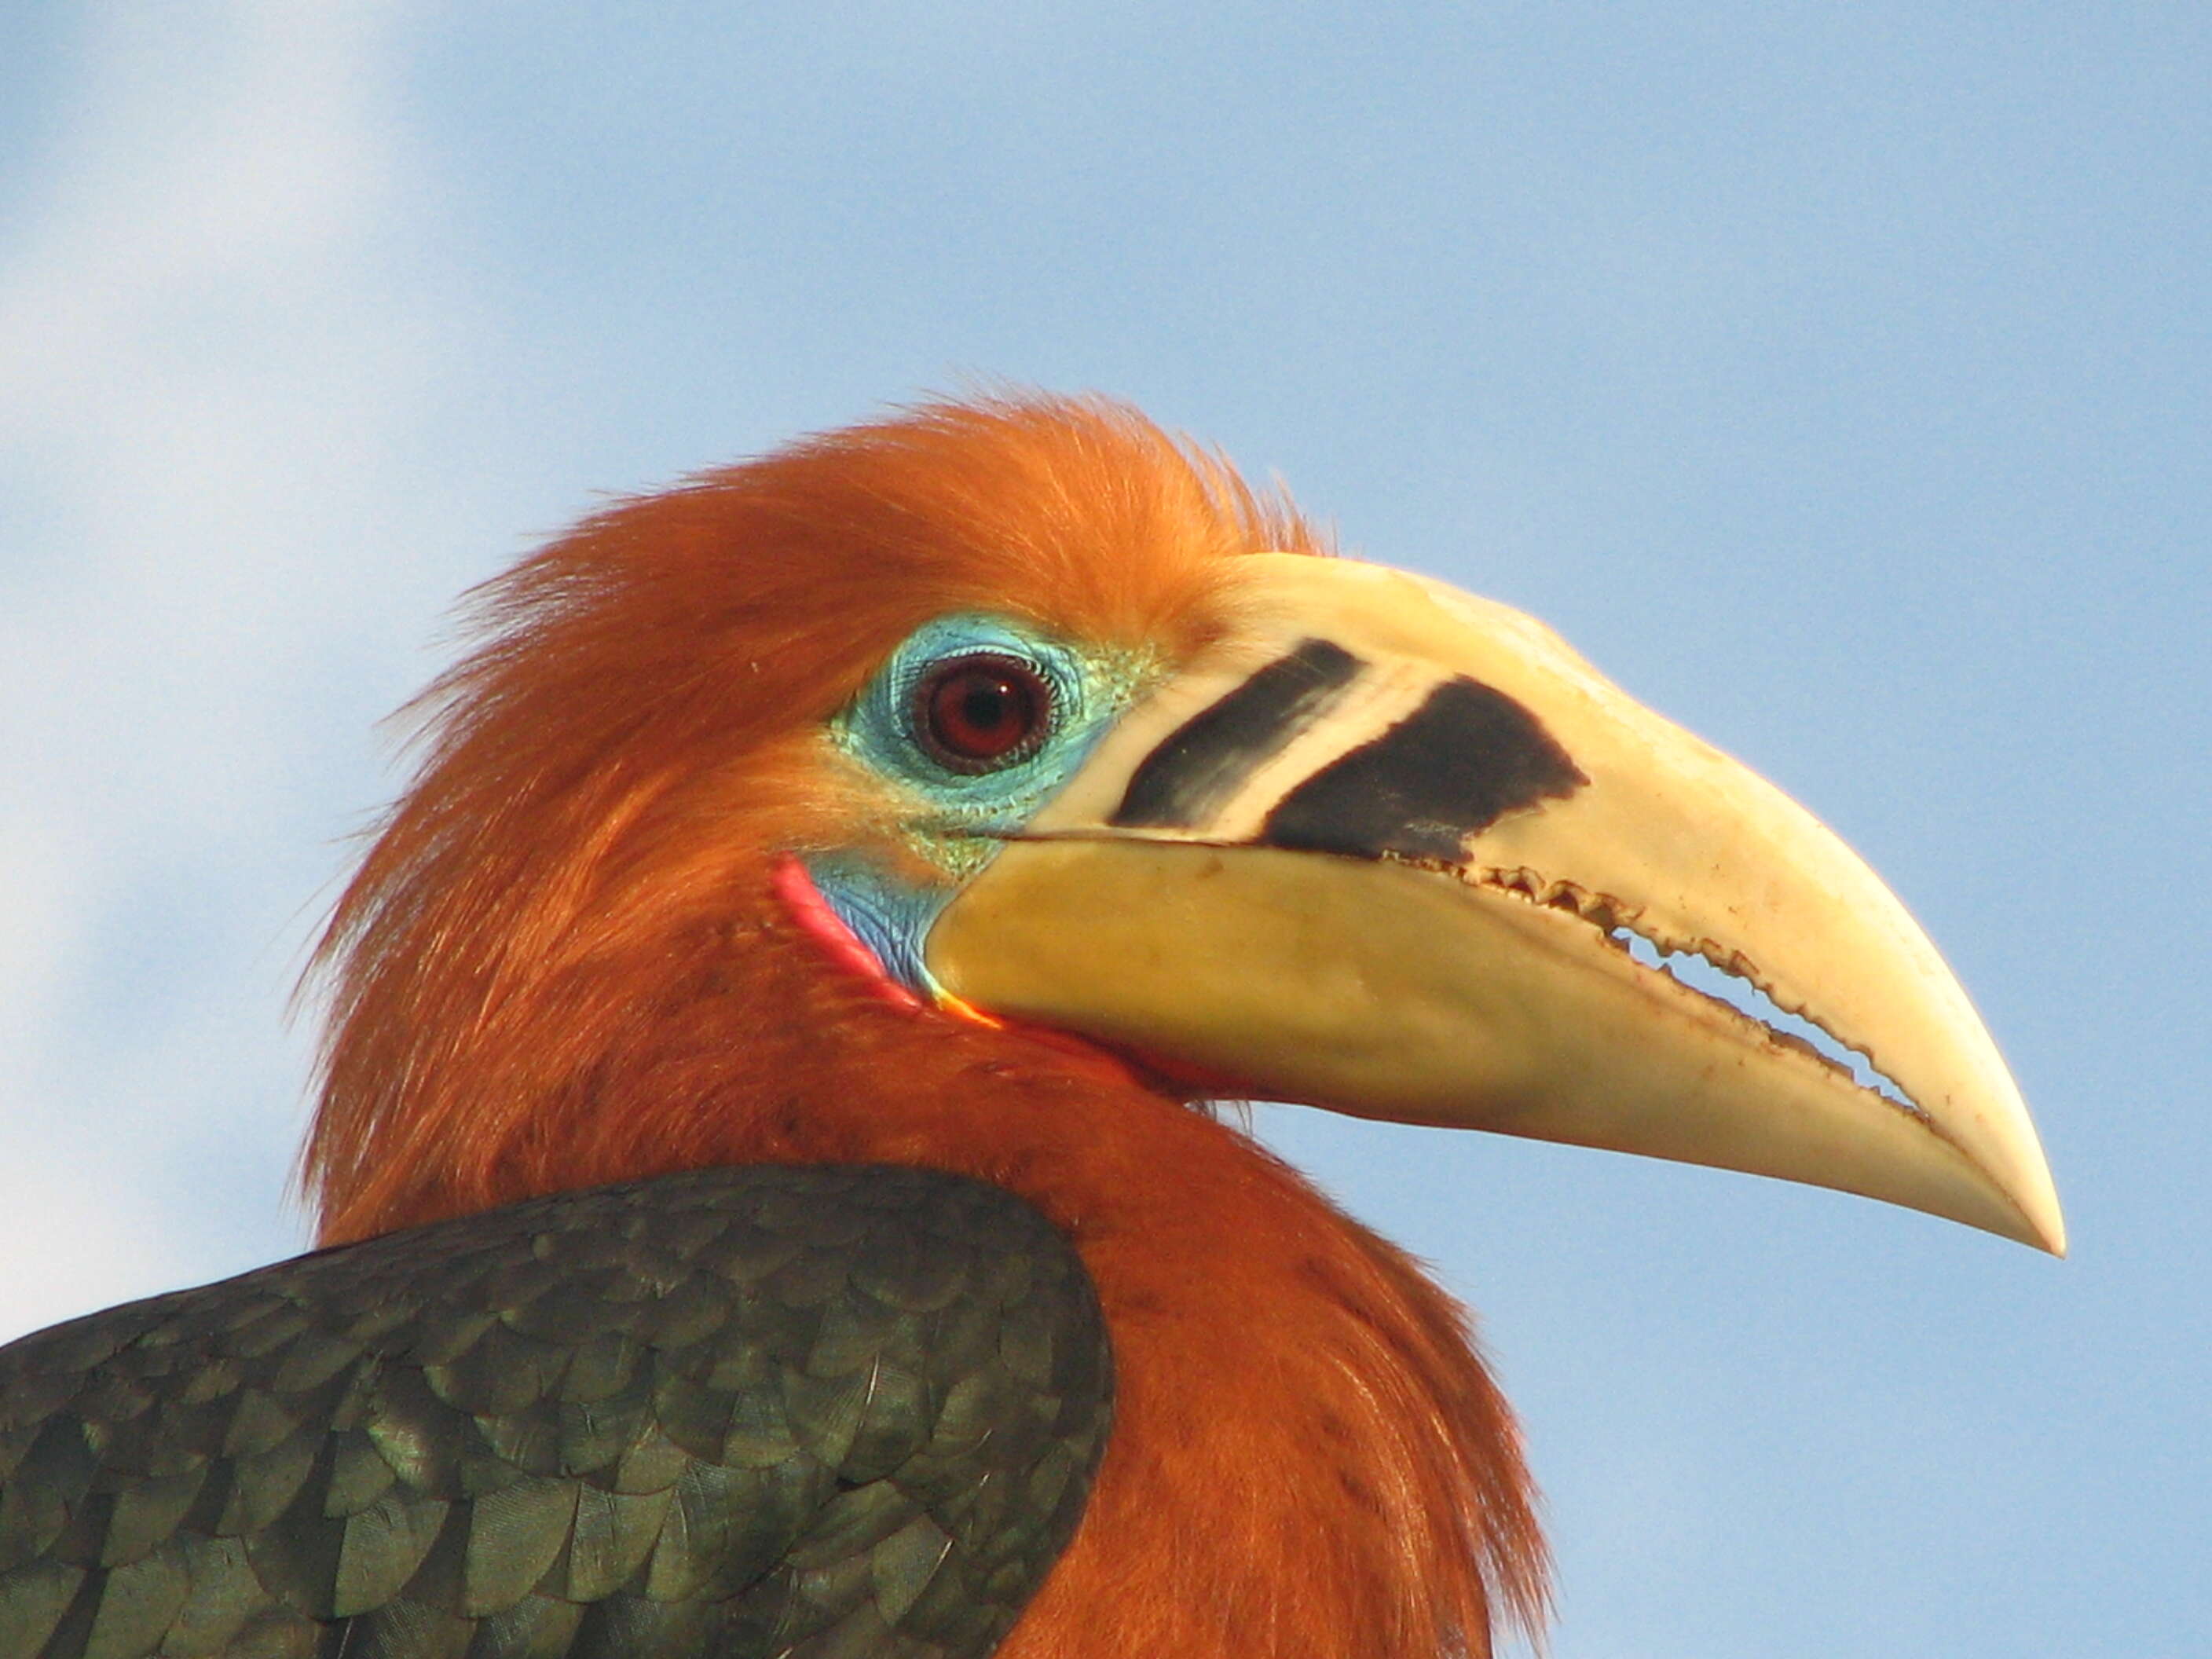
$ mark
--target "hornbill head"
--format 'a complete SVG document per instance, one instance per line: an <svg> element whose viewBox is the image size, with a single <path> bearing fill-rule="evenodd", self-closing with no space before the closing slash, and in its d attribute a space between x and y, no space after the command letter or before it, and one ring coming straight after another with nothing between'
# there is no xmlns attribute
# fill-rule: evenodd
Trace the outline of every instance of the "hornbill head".
<svg viewBox="0 0 2212 1659"><path fill-rule="evenodd" d="M644 1042L746 966L729 929L782 929L934 1026L1030 1039L1185 1097L1277 1097L1371 1116L1534 1136L1782 1176L1910 1206L2058 1252L2064 1233L2047 1168L2021 1096L1966 994L1902 904L1834 834L1748 769L1632 700L1530 617L1425 578L1322 552L1294 514L1247 490L1228 469L1115 406L1039 399L949 406L832 435L603 514L490 589L495 640L433 695L450 712L428 767L342 907L325 949L346 956L324 1115L312 1154L338 1237L521 1194L505 1173L560 1134L542 1115L619 1069L611 1046ZM483 1151L475 1191L410 1200L392 1183L451 1180L465 1144ZM783 981L759 981L749 1031L766 1042ZM440 1099L441 1061L467 1054L474 1093ZM738 1157L702 1127L666 1164ZM486 1098L531 1102L541 1121L491 1124ZM636 1149L603 1160L609 1178L653 1163ZM514 1078L487 1088L483 1056L498 1051ZM605 1111L578 1135L628 1133Z"/></svg>

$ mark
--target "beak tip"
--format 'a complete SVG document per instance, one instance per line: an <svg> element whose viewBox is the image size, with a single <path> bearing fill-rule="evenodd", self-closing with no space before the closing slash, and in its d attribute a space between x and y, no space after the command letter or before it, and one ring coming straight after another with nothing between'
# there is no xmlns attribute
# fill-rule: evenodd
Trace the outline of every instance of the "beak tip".
<svg viewBox="0 0 2212 1659"><path fill-rule="evenodd" d="M2064 1259L2069 1252L2068 1229L2046 1170L2035 1189L2026 1194L2007 1194L2008 1204L2014 1212L2017 1224L2008 1231L2012 1237L2056 1258Z"/></svg>

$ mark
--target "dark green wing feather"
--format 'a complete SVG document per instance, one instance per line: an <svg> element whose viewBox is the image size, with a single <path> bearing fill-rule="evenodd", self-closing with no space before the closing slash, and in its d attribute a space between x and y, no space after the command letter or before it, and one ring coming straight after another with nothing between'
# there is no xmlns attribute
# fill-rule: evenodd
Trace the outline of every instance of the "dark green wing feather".
<svg viewBox="0 0 2212 1659"><path fill-rule="evenodd" d="M1004 1190L923 1170L793 1168L711 1170L557 1196L324 1253L71 1322L0 1349L0 1659L191 1659L219 1655L568 1659L988 1655L1073 1534L1103 1445L1111 1412L1111 1364L1092 1286L1071 1247L1033 1208Z"/></svg>

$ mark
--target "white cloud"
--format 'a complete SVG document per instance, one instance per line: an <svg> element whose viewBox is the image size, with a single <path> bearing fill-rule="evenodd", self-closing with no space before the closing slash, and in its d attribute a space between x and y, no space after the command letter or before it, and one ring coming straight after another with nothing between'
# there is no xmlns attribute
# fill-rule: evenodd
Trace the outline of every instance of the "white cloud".
<svg viewBox="0 0 2212 1659"><path fill-rule="evenodd" d="M337 801L374 799L361 711L390 700L358 672L379 641L418 639L452 576L390 557L392 546L438 551L440 490L394 485L452 388L465 321L441 295L419 204L428 198L399 92L406 14L395 7L206 0L159 9L107 7L88 27L0 276L0 496L9 502L0 659L0 1337L123 1297L246 1267L297 1245L301 1230L278 1200L304 1073L303 1043L281 1033L282 1000L321 884L339 866Z"/></svg>

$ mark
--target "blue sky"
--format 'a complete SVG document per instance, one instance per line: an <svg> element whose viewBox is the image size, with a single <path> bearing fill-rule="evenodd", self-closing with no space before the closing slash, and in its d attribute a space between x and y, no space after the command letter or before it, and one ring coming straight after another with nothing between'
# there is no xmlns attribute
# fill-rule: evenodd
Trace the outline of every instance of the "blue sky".
<svg viewBox="0 0 2212 1659"><path fill-rule="evenodd" d="M1262 1130L1470 1300L1529 1430L1562 1565L1557 1656L2168 1654L2196 1650L2212 1620L2211 1048L2205 1036L2212 777L2212 14L2199 5L889 5L337 7L185 0L159 8L18 6L0 31L0 1334L289 1254L303 1235L283 1196L307 1061L283 999L356 830L397 782L373 726L444 660L452 598L596 501L977 376L1121 393L1289 484L1353 547L1534 610L1633 691L1776 778L1857 844L1923 918L1986 1012L2043 1126L2076 1244L2066 1264L1901 1212L1768 1182L1497 1139L1267 1111Z"/></svg>

